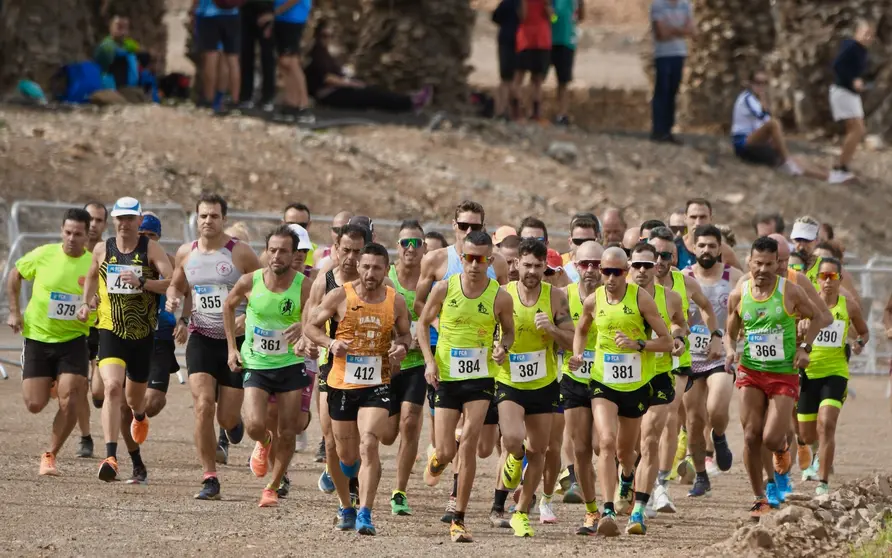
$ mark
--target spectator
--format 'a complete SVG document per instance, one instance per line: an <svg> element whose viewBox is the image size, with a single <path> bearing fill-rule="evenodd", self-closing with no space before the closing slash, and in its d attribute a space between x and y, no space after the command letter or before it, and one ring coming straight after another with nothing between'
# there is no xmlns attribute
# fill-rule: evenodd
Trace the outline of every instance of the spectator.
<svg viewBox="0 0 892 558"><path fill-rule="evenodd" d="M221 109L219 95L215 102L216 89L218 84L218 67L221 49L228 73L228 87L232 103L238 105L241 86L239 59L241 32L239 8L222 9L217 6L214 0L193 0L191 13L195 19L196 41L202 56L202 105Z"/></svg>
<svg viewBox="0 0 892 558"><path fill-rule="evenodd" d="M777 168L793 177L803 175L827 181L828 175L826 169L810 168L791 157L779 120L772 119L768 110L764 108L768 101L767 92L769 81L767 74L761 70L756 70L751 73L748 86L738 97L733 106L731 135L735 153L740 159L753 164Z"/></svg>
<svg viewBox="0 0 892 558"><path fill-rule="evenodd" d="M785 225L783 217L778 213L759 213L753 219L752 224L757 238L770 235L774 233L784 235Z"/></svg>
<svg viewBox="0 0 892 558"><path fill-rule="evenodd" d="M516 36L519 23L519 0L501 0L492 14L492 21L499 26L497 41L500 81L495 98L495 117L506 120L519 118L519 106L517 90L514 86L514 78L517 66Z"/></svg>
<svg viewBox="0 0 892 558"><path fill-rule="evenodd" d="M552 0L554 8L554 17L552 17L552 33L551 64L554 68L558 84L557 95L557 114L555 118L555 124L565 126L569 125L569 101L568 88L573 79L573 70L577 40L576 29L577 22L581 22L584 17L584 0Z"/></svg>
<svg viewBox="0 0 892 558"><path fill-rule="evenodd" d="M857 20L853 38L844 40L839 53L833 64L834 83L830 88L830 105L833 118L835 122L845 121L846 133L839 161L831 170L829 182L834 183L844 183L856 178L848 169L858 145L865 135L864 114L862 102L860 95L865 89L864 76L868 69L868 47L873 43L874 33L872 25L864 20Z"/></svg>
<svg viewBox="0 0 892 558"><path fill-rule="evenodd" d="M241 85L239 97L242 101L242 108L250 109L254 107L254 95L256 51L255 47L259 42L262 82L260 104L262 109L268 112L272 111L276 92L276 62L273 38L269 31L271 23L261 24L261 18L274 11L274 0L248 0L241 9L241 44L240 61Z"/></svg>
<svg viewBox="0 0 892 558"><path fill-rule="evenodd" d="M301 41L311 8L312 0L274 0L274 12L261 15L259 20L260 26L266 26L273 22L272 33L278 57L278 64L283 76L284 84L284 105L281 112L287 116L303 116L310 107L306 79L300 62ZM270 32L267 26L266 33Z"/></svg>
<svg viewBox="0 0 892 558"><path fill-rule="evenodd" d="M551 34L551 18L553 14L552 0L519 0L519 15L520 23L518 27L516 44L518 55L517 59L518 65L514 78L514 85L519 95L527 74L530 74L530 91L527 99L528 105L531 109L528 117L535 122L541 119L541 106L542 86L551 62L552 39Z"/></svg>
<svg viewBox="0 0 892 558"><path fill-rule="evenodd" d="M652 141L682 144L672 133L675 122L676 97L682 78L687 49L686 38L694 34L694 24L691 7L688 0L653 0L650 10L650 16L654 39L654 53L655 83L652 104Z"/></svg>
<svg viewBox="0 0 892 558"><path fill-rule="evenodd" d="M120 90L131 88L142 88L143 92L152 94L153 101L158 102L157 87L156 81L151 69L152 58L149 53L144 51L138 42L129 36L130 32L130 21L128 17L119 15L113 15L109 24L109 35L99 43L95 51L94 58L103 75L106 87ZM138 100L146 100L142 94L137 94Z"/></svg>
<svg viewBox="0 0 892 558"><path fill-rule="evenodd" d="M318 104L337 108L367 110L375 109L393 112L404 112L422 109L430 103L433 94L431 86L427 86L411 95L399 94L375 87L366 85L362 82L345 77L342 67L338 64L328 50L328 46L332 33L326 20L320 19L316 27L309 63L305 70L309 93L315 98Z"/></svg>
<svg viewBox="0 0 892 558"><path fill-rule="evenodd" d="M686 216L684 210L676 209L670 216L668 222L668 228L674 233L676 238L683 238L687 233Z"/></svg>

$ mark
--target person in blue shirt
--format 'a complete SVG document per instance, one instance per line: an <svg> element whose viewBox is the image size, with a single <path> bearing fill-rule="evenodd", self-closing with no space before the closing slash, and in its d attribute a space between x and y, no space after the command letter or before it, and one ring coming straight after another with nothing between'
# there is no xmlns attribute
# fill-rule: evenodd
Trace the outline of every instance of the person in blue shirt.
<svg viewBox="0 0 892 558"><path fill-rule="evenodd" d="M238 105L241 88L241 75L239 57L241 46L241 26L238 8L220 9L213 0L193 0L190 14L195 20L195 43L201 53L202 77L202 105L213 106L218 84L218 67L221 49L228 69L228 90L233 104Z"/></svg>
<svg viewBox="0 0 892 558"><path fill-rule="evenodd" d="M274 12L265 14L259 20L262 25L272 22L272 34L279 61L279 66L284 79L284 105L281 112L286 115L300 116L306 112L309 106L309 99L306 80L300 58L302 37L312 6L312 0L275 0Z"/></svg>

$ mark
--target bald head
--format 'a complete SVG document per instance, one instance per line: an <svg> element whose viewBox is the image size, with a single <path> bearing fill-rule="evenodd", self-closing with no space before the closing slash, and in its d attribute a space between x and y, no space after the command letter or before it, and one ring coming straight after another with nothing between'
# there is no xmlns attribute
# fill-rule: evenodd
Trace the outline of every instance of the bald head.
<svg viewBox="0 0 892 558"><path fill-rule="evenodd" d="M777 257L779 261L786 261L789 259L790 253L789 245L787 239L782 235L777 233L774 233L767 236L776 241L778 245Z"/></svg>
<svg viewBox="0 0 892 558"><path fill-rule="evenodd" d="M872 44L874 37L874 29L872 23L865 19L859 19L856 20L853 37L856 41L866 46Z"/></svg>
<svg viewBox="0 0 892 558"><path fill-rule="evenodd" d="M639 243L640 235L640 227L631 227L625 231L622 239L622 243L623 247L630 250Z"/></svg>
<svg viewBox="0 0 892 558"><path fill-rule="evenodd" d="M604 237L604 242L608 244L612 242L621 242L623 233L627 226L620 210L616 208L608 208L603 213L601 217L602 233Z"/></svg>
<svg viewBox="0 0 892 558"><path fill-rule="evenodd" d="M613 267L616 268L625 268L628 260L626 253L623 249L616 247L612 247L603 251L602 258L602 267L607 268Z"/></svg>
<svg viewBox="0 0 892 558"><path fill-rule="evenodd" d="M597 260L601 260L604 253L604 249L599 243L592 241L587 241L578 247L574 255L574 261Z"/></svg>
<svg viewBox="0 0 892 558"><path fill-rule="evenodd" d="M334 216L332 222L332 226L339 227L346 225L349 220L354 216L352 212L348 211L341 211Z"/></svg>

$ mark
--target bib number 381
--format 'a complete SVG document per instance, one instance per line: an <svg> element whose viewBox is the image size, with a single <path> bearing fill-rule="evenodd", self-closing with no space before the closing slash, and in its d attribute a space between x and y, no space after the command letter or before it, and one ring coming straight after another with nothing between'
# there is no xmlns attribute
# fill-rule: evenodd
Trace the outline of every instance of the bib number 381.
<svg viewBox="0 0 892 558"><path fill-rule="evenodd" d="M382 360L380 356L360 356L347 354L346 358L345 373L345 383L356 385L368 385L370 386L382 384Z"/></svg>
<svg viewBox="0 0 892 558"><path fill-rule="evenodd" d="M228 294L228 288L224 285L195 285L194 291L196 302L196 306L195 310L205 314L222 314L223 303Z"/></svg>
<svg viewBox="0 0 892 558"><path fill-rule="evenodd" d="M489 377L487 348L475 348L465 349L453 348L450 352L450 372L449 376L454 379L459 379L463 380Z"/></svg>
<svg viewBox="0 0 892 558"><path fill-rule="evenodd" d="M253 333L253 350L264 355L283 355L288 353L288 344L285 338L283 330L266 330L255 326Z"/></svg>
<svg viewBox="0 0 892 558"><path fill-rule="evenodd" d="M545 350L541 351L525 353L509 354L509 364L511 381L515 383L525 383L545 378L547 373L546 366Z"/></svg>
<svg viewBox="0 0 892 558"><path fill-rule="evenodd" d="M64 320L68 321L77 319L77 311L81 305L82 297L77 295L63 293L51 292L48 307L48 318L56 320Z"/></svg>
<svg viewBox="0 0 892 558"><path fill-rule="evenodd" d="M108 294L138 294L143 292L142 288L133 285L123 280L122 275L125 271L130 271L138 277L142 277L143 273L142 267L126 265L108 264L107 269L106 282Z"/></svg>
<svg viewBox="0 0 892 558"><path fill-rule="evenodd" d="M641 355L638 353L629 353L617 354L605 353L603 357L603 379L605 384L627 384L641 382L642 376Z"/></svg>
<svg viewBox="0 0 892 558"><path fill-rule="evenodd" d="M775 333L753 333L748 335L749 355L752 359L766 362L785 361L785 355L783 343L783 335Z"/></svg>

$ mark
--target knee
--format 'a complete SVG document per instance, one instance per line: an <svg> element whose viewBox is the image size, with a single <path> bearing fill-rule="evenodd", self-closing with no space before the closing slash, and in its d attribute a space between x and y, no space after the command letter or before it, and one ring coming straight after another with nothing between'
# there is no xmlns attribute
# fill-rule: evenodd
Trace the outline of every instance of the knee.
<svg viewBox="0 0 892 558"><path fill-rule="evenodd" d="M616 455L617 451L617 446L616 439L615 435L608 435L600 437L598 446L600 449L600 454L611 455Z"/></svg>
<svg viewBox="0 0 892 558"><path fill-rule="evenodd" d="M745 445L751 448L758 447L763 443L762 436L760 431L754 428L744 428L744 441Z"/></svg>
<svg viewBox="0 0 892 558"><path fill-rule="evenodd" d="M837 423L835 419L828 420L819 418L817 425L817 432L821 438L826 438L835 433Z"/></svg>
<svg viewBox="0 0 892 558"><path fill-rule="evenodd" d="M809 423L800 423L799 436L802 442L806 444L811 444L817 441L817 430L815 427L815 423L810 423L811 429L805 426L809 424Z"/></svg>
<svg viewBox="0 0 892 558"><path fill-rule="evenodd" d="M769 433L764 436L763 441L764 446L772 451L782 451L786 445L786 432L780 432L778 433Z"/></svg>
<svg viewBox="0 0 892 558"><path fill-rule="evenodd" d="M121 398L123 395L123 385L121 382L113 381L107 381L104 385L104 391L105 399L117 398Z"/></svg>
<svg viewBox="0 0 892 558"><path fill-rule="evenodd" d="M404 436L414 436L414 434L418 428L420 421L420 413L403 413L400 418L399 431Z"/></svg>
<svg viewBox="0 0 892 558"><path fill-rule="evenodd" d="M658 452L660 436L658 432L649 432L643 437L641 445L641 450L642 454L646 453L651 454Z"/></svg>
<svg viewBox="0 0 892 558"><path fill-rule="evenodd" d="M445 441L445 443L438 443L436 450L438 461L442 463L448 463L453 461L456 455L457 448L454 440L450 439Z"/></svg>
<svg viewBox="0 0 892 558"><path fill-rule="evenodd" d="M361 457L364 461L370 459L376 459L378 455L379 443L379 438L373 434L369 433L365 433L361 435L359 447L359 452Z"/></svg>
<svg viewBox="0 0 892 558"><path fill-rule="evenodd" d="M495 445L489 437L485 436L481 436L477 444L477 457L480 459L485 459L492 455Z"/></svg>
<svg viewBox="0 0 892 558"><path fill-rule="evenodd" d="M157 416L166 405L166 394L162 393L149 395L146 400L145 412L147 416L152 417Z"/></svg>
<svg viewBox="0 0 892 558"><path fill-rule="evenodd" d="M632 447L617 447L617 457L621 462L625 462L632 461L637 458L636 450Z"/></svg>
<svg viewBox="0 0 892 558"><path fill-rule="evenodd" d="M502 437L502 442L509 451L513 450L518 449L522 446L524 441L523 436L519 432L517 433L512 432L508 433L503 432ZM532 448L527 448L528 451Z"/></svg>
<svg viewBox="0 0 892 558"><path fill-rule="evenodd" d="M215 403L212 398L201 397L194 399L194 412L196 419L205 421L209 420L213 420L215 407Z"/></svg>
<svg viewBox="0 0 892 558"><path fill-rule="evenodd" d="M591 461L592 455L592 449L591 445L583 446L577 443L574 449L574 458L576 464L587 463Z"/></svg>
<svg viewBox="0 0 892 558"><path fill-rule="evenodd" d="M286 439L290 439L296 437L297 431L296 425L293 422L285 425L280 425L277 430L279 438Z"/></svg>
<svg viewBox="0 0 892 558"><path fill-rule="evenodd" d="M48 400L25 399L25 403L26 407L31 414L36 414L42 411L46 406L48 404Z"/></svg>

